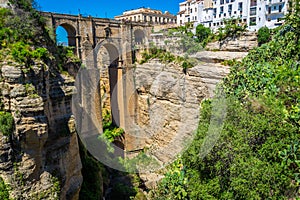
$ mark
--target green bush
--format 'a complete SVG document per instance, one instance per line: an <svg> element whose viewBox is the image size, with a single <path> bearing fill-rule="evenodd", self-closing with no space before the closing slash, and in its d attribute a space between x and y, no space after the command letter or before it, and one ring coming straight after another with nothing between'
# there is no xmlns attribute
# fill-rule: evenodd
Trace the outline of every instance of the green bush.
<svg viewBox="0 0 300 200"><path fill-rule="evenodd" d="M211 29L204 26L205 25L199 24L196 28L196 34L198 41L199 42L201 43L204 48L208 42L208 40L212 33Z"/></svg>
<svg viewBox="0 0 300 200"><path fill-rule="evenodd" d="M0 131L3 135L8 136L12 134L13 132L14 124L14 120L12 115L11 114L11 113L1 111L0 114Z"/></svg>
<svg viewBox="0 0 300 200"><path fill-rule="evenodd" d="M2 178L0 178L0 199L3 200L7 200L11 199L9 197L9 188L4 182Z"/></svg>
<svg viewBox="0 0 300 200"><path fill-rule="evenodd" d="M263 27L258 30L257 37L258 42L259 46L260 46L265 43L267 43L270 39L271 36L269 28L265 26L266 27Z"/></svg>
<svg viewBox="0 0 300 200"><path fill-rule="evenodd" d="M161 49L156 48L158 47L153 47L149 49L149 53L145 51L145 52L142 53L142 60L140 61L140 65L141 64L148 62L151 59L156 58L160 59L160 61L167 64L173 62L181 66L184 70L194 67L197 63L197 61L192 59L189 59L187 55L184 56L186 57L176 56L168 51Z"/></svg>
<svg viewBox="0 0 300 200"><path fill-rule="evenodd" d="M79 197L80 200L89 200L102 199L103 195L103 189L102 191L103 185L108 185L108 178L104 166L90 155L87 150L81 142L79 142L80 154L80 156L82 164L82 171L83 181L80 192Z"/></svg>
<svg viewBox="0 0 300 200"><path fill-rule="evenodd" d="M286 23L273 37L271 41L253 50L240 62L235 63L231 68L230 74L225 78L221 86L225 91L227 102L226 117L224 121L219 121L222 128L219 138L213 146L211 151L203 158L199 156L209 129L211 125L211 118L215 117L212 101L204 101L201 106L201 112L197 135L189 148L181 157L182 162L185 173L186 183L180 186L180 190L184 189L187 193L186 199L298 199L300 195L300 144L299 128L300 124L300 92L299 88L300 82L299 76L300 72L299 60L300 56L300 31L294 27L300 27L300 7L298 2L298 8L288 15ZM167 186L165 181L178 183L178 177L169 176L169 173L175 171L177 167L171 167L155 192L160 199L168 199L170 195L174 195L176 190Z"/></svg>
<svg viewBox="0 0 300 200"><path fill-rule="evenodd" d="M223 22L226 25L223 27L219 27L217 32L216 36L215 36L218 41L223 41L227 39L234 39L240 36L240 35L246 31L247 25L245 24L239 24L239 18L235 19L236 18L233 18L229 19L224 19Z"/></svg>

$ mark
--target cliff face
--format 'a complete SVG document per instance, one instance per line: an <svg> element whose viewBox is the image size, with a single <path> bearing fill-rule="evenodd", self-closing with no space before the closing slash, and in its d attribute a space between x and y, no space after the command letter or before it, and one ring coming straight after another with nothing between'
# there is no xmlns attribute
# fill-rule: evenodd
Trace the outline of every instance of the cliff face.
<svg viewBox="0 0 300 200"><path fill-rule="evenodd" d="M213 50L227 51L234 52L247 52L252 49L258 46L257 37L256 33L254 32L245 32L239 37L234 39L230 38L224 41L220 42L218 41L210 43L206 46L206 49Z"/></svg>
<svg viewBox="0 0 300 200"><path fill-rule="evenodd" d="M127 151L132 147L139 149L147 148L151 153L161 163L167 163L184 149L184 145L189 145L188 140L192 138L193 131L197 129L199 117L200 102L205 98L213 97L216 85L229 73L230 68L221 64L224 60L229 60L233 59L240 60L248 53L240 52L220 52L202 51L190 57L198 60L197 65L189 69L183 74L182 67L175 64L163 64L158 60L154 59L142 65L137 65L135 72L135 78L136 88L138 92L136 100L137 104L136 113L136 123L139 125L141 134L144 132L148 133L146 140L141 138L130 140L132 138L126 135ZM153 188L162 177L161 175L153 173L139 174L147 188Z"/></svg>
<svg viewBox="0 0 300 200"><path fill-rule="evenodd" d="M5 181L11 185L11 197L18 199L78 199L79 192L82 181L81 170L81 165L77 137L75 133L75 122L71 115L71 100L74 80L70 77L61 75L50 69L51 67L41 62L35 63L29 70L19 64L11 62L3 62L1 65L1 100L4 105L4 109L11 112L14 118L15 124L15 130L11 136L4 136L0 133L0 175Z"/></svg>

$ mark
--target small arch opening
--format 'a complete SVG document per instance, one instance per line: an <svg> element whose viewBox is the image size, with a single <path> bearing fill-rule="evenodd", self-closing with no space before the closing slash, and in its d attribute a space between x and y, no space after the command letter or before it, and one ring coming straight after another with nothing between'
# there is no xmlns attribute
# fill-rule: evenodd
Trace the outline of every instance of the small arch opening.
<svg viewBox="0 0 300 200"><path fill-rule="evenodd" d="M75 47L76 45L76 32L75 28L71 25L65 23L60 25L56 28L56 41L57 45L64 46L71 46Z"/></svg>
<svg viewBox="0 0 300 200"><path fill-rule="evenodd" d="M145 39L145 35L143 31L139 29L137 30L135 30L134 33L135 43L138 44L143 44Z"/></svg>

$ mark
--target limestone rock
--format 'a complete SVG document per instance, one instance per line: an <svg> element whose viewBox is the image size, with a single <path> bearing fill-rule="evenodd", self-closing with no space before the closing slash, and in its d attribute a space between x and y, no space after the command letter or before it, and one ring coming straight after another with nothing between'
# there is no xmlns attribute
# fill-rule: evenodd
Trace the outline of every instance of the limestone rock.
<svg viewBox="0 0 300 200"><path fill-rule="evenodd" d="M191 55L192 58L196 58L196 59L205 63L219 63L224 61L225 60L230 60L234 59L236 60L240 60L245 57L248 53L249 52L237 52L219 51L200 51L193 55Z"/></svg>
<svg viewBox="0 0 300 200"><path fill-rule="evenodd" d="M255 32L246 32L241 36L239 38L226 40L227 41L209 43L206 47L207 49L212 50L228 51L239 52L247 52L252 49L258 46L257 37Z"/></svg>
<svg viewBox="0 0 300 200"><path fill-rule="evenodd" d="M0 133L0 175L7 183L11 185L11 197L15 199L56 199L60 197L62 199L78 199L82 180L81 169L82 167L79 155L79 150L74 119L71 115L71 101L74 88L74 78L66 75L62 77L59 73L43 63L39 62L34 64L30 70L21 70L22 67L14 63L1 63L1 100L4 104L4 108L12 113L15 123L15 130L10 137L4 136ZM56 180L60 180L60 192Z"/></svg>
<svg viewBox="0 0 300 200"><path fill-rule="evenodd" d="M137 134L127 131L126 138L126 151L134 151L148 147L148 155L154 159L160 165L164 165L171 161L181 152L188 141L193 135L198 126L199 110L200 101L208 96L208 91L200 76L196 75L192 76L188 74L184 74L181 67L173 64L166 65L160 63L157 59L136 67L135 76L136 89L138 92L137 118L135 130ZM145 167L151 171L151 167L155 167L154 165ZM155 183L150 181L149 184Z"/></svg>

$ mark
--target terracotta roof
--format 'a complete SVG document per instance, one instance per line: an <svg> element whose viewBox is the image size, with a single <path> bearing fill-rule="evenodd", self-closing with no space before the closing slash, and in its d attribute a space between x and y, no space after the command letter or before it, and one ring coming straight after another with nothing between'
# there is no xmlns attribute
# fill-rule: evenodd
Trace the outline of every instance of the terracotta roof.
<svg viewBox="0 0 300 200"><path fill-rule="evenodd" d="M185 10L181 10L183 11L178 12L178 14L184 14L185 12Z"/></svg>

